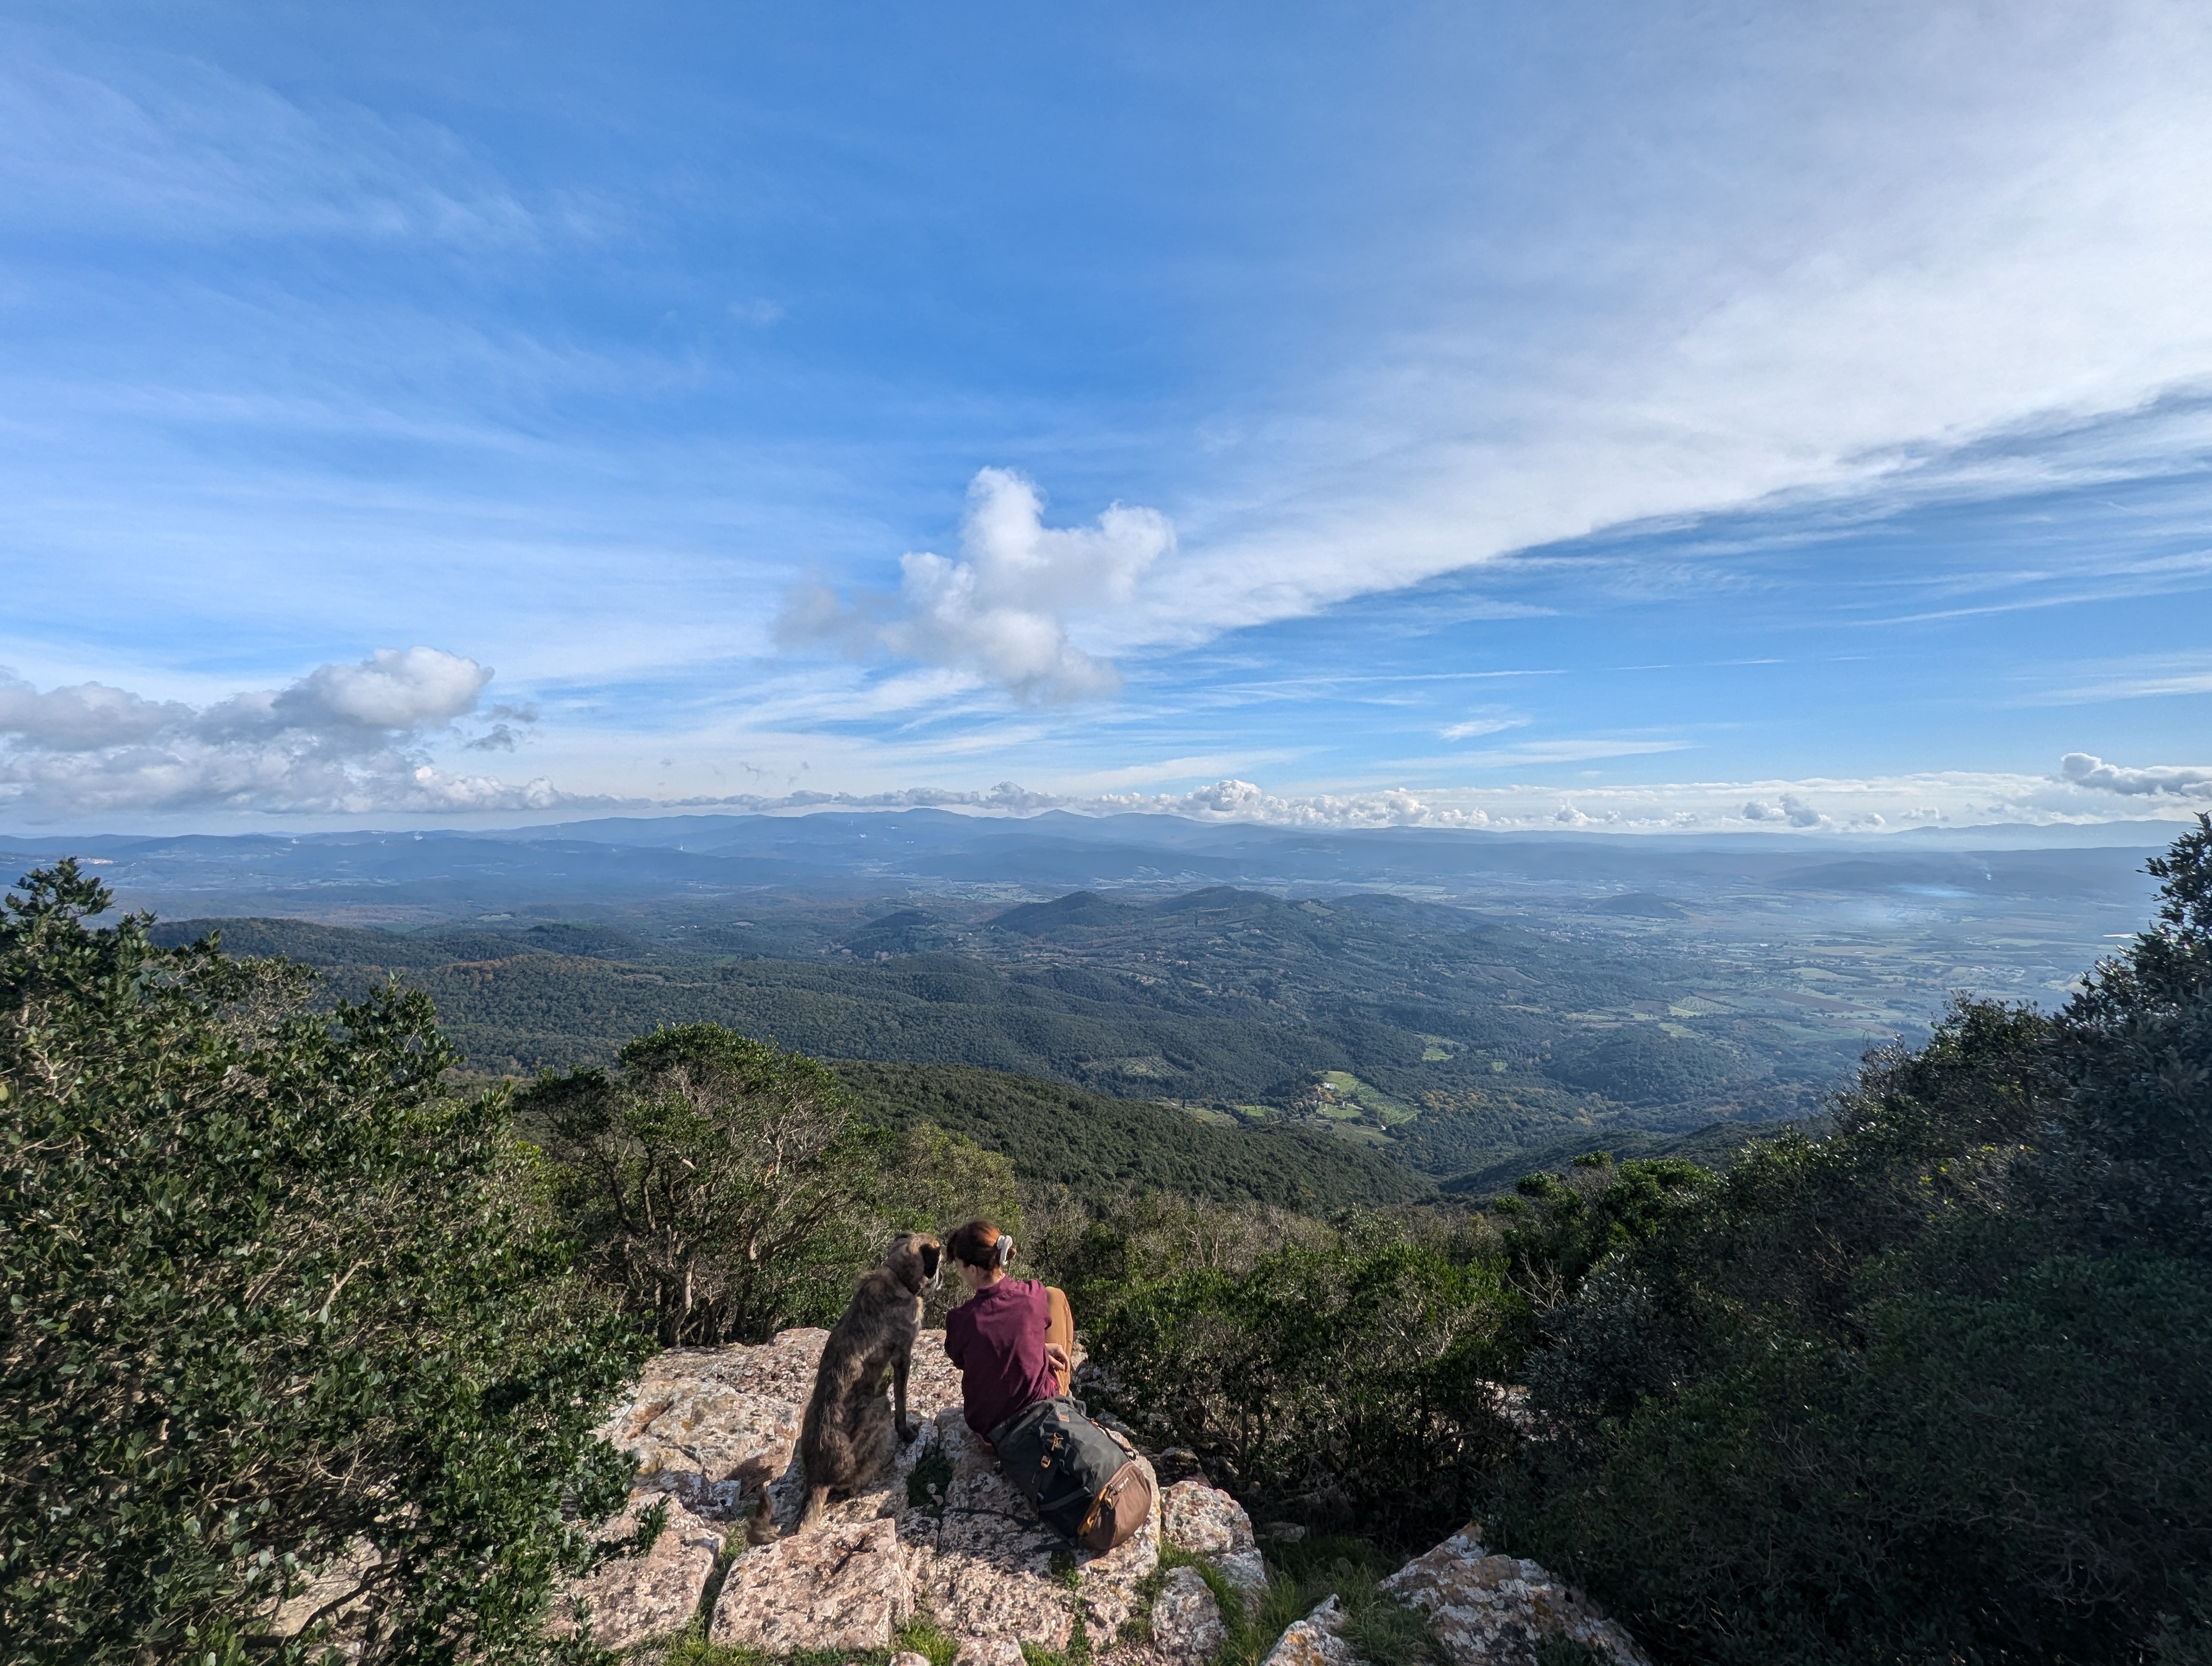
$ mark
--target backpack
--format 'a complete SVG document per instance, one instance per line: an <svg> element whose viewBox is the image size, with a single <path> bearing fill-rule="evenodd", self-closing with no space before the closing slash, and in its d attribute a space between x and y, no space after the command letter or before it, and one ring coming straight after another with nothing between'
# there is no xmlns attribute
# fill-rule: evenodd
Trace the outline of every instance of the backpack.
<svg viewBox="0 0 2212 1666"><path fill-rule="evenodd" d="M989 1438L1003 1474L1030 1499L1048 1527L1084 1548L1100 1554L1118 1547L1135 1534L1152 1514L1154 1490L1146 1469L1106 1431L1089 1419L1082 1401L1061 1397L1033 1402L994 1427Z"/></svg>

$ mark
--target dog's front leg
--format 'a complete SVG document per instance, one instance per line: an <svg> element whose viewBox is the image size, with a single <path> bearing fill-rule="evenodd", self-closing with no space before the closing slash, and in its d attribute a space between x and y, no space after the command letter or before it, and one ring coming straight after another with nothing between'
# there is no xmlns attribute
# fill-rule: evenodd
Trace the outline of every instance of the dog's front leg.
<svg viewBox="0 0 2212 1666"><path fill-rule="evenodd" d="M911 1443L918 1435L918 1425L910 1420L908 1412L908 1393L911 1347L899 1351L894 1364L894 1384L896 1426L901 1443Z"/></svg>

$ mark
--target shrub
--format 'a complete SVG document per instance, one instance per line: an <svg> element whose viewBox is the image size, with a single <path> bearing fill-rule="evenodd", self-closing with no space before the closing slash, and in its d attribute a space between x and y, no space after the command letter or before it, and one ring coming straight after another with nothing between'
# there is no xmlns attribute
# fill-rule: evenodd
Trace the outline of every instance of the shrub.
<svg viewBox="0 0 2212 1666"><path fill-rule="evenodd" d="M1115 1377L1116 1402L1162 1434L1193 1447L1250 1503L1373 1527L1403 1542L1422 1542L1464 1519L1510 1439L1497 1385L1504 1363L1496 1339L1516 1306L1492 1263L1461 1264L1372 1219L1344 1222L1323 1244L1297 1243L1261 1255L1245 1269L1192 1270L1130 1280L1103 1298L1094 1322L1097 1352Z"/></svg>
<svg viewBox="0 0 2212 1666"><path fill-rule="evenodd" d="M1566 1298L1594 1266L1610 1253L1655 1238L1674 1211L1714 1180L1711 1170L1680 1158L1633 1159L1616 1165L1606 1152L1577 1158L1565 1177L1544 1172L1522 1177L1511 1198L1499 1201L1500 1240L1513 1283L1542 1312Z"/></svg>
<svg viewBox="0 0 2212 1666"><path fill-rule="evenodd" d="M2058 1018L2057 1067L2066 1089L2044 1172L2051 1189L2097 1243L2110 1247L2154 1242L2178 1254L2212 1259L2212 816L2199 815L2197 826L2146 866L2163 881L2160 920L2121 956L2101 964Z"/></svg>
<svg viewBox="0 0 2212 1666"><path fill-rule="evenodd" d="M1575 1573L1674 1658L1724 1662L2197 1660L2212 1651L2212 818L2150 866L2166 883L2160 923L2096 972L2056 1018L1995 1003L1958 1003L1923 1049L1873 1055L1823 1142L1787 1138L1756 1149L1649 1237L1600 1263L1526 1365L1543 1432L1498 1520L1505 1538Z"/></svg>
<svg viewBox="0 0 2212 1666"><path fill-rule="evenodd" d="M309 974L283 963L227 960L215 939L171 951L153 947L143 915L94 930L109 896L69 862L28 876L0 913L0 1627L12 1658L52 1661L300 1656L307 1643L258 1637L306 1570L366 1539L377 1554L364 1578L371 1660L497 1658L532 1655L551 1583L589 1558L590 1539L562 1511L596 1520L621 1505L628 1462L587 1432L642 1354L641 1341L574 1281L534 1162L509 1136L501 1096L453 1100L438 1085L453 1059L422 996L386 991L329 1012L309 1010Z"/></svg>
<svg viewBox="0 0 2212 1666"><path fill-rule="evenodd" d="M1685 1656L1726 1660L2121 1658L2212 1553L2212 1425L2201 1389L2212 1377L2212 1279L2183 1262L2137 1256L2102 1260L2057 1256L2027 1266L1993 1295L1943 1291L1927 1266L1862 1310L1868 1345L1843 1356L1808 1339L1768 1336L1635 1415L1599 1470L1550 1498L1532 1536L1633 1617L1641 1632Z"/></svg>

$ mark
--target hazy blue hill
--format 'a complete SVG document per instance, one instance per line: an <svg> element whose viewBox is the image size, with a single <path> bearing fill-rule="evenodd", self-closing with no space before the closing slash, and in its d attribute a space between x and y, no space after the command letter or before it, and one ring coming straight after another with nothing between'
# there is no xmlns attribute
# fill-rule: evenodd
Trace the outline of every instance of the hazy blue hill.
<svg viewBox="0 0 2212 1666"><path fill-rule="evenodd" d="M1128 925L1144 910L1131 904L1113 901L1088 891L1079 891L1050 902L1020 905L993 918L988 923L1002 930L1032 938L1052 938L1072 929L1090 930Z"/></svg>
<svg viewBox="0 0 2212 1666"><path fill-rule="evenodd" d="M958 935L938 917L919 909L902 909L869 921L860 930L841 939L838 945L859 958L871 958L879 956L908 956L941 951L954 945Z"/></svg>

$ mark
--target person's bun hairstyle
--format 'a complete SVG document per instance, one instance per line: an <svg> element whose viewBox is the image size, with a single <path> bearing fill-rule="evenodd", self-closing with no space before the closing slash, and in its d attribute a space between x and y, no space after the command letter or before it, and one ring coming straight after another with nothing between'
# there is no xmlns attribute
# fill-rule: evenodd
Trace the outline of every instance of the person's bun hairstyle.
<svg viewBox="0 0 2212 1666"><path fill-rule="evenodd" d="M947 1251L963 1265L982 1269L1003 1268L1010 1263L1015 1250L1014 1241L989 1219L971 1220L955 1231L946 1243Z"/></svg>

